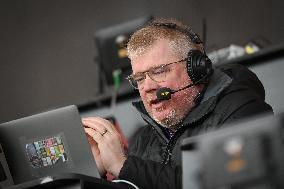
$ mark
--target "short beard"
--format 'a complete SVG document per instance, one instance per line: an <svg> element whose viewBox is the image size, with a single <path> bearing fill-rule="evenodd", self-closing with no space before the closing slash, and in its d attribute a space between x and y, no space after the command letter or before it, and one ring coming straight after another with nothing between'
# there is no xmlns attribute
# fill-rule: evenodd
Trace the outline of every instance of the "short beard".
<svg viewBox="0 0 284 189"><path fill-rule="evenodd" d="M153 114L154 113L150 113L150 116L158 123L162 126L169 129L173 131L175 131L181 127L181 124L187 115L195 106L195 100L198 94L199 95L200 94L198 90L195 88L193 88L191 92L192 93L189 93L186 91L183 92L187 98L183 99L183 103L188 105L182 110L178 107L173 108L166 117L162 120L157 119ZM163 107L158 110L159 111L163 111Z"/></svg>
<svg viewBox="0 0 284 189"><path fill-rule="evenodd" d="M171 131L175 131L180 127L180 123L183 121L183 117L177 115L176 110L175 111L174 109L170 111L169 115L167 115L165 119L161 120L156 119L158 118L153 117L154 120L162 126L166 128L173 130Z"/></svg>

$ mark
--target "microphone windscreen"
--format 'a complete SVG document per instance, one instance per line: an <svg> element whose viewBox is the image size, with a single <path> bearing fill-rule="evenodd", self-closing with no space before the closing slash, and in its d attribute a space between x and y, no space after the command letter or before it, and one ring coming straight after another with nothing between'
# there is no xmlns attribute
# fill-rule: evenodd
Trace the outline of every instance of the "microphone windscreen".
<svg viewBox="0 0 284 189"><path fill-rule="evenodd" d="M167 100L171 99L171 94L172 90L170 88L164 87L159 89L158 89L156 93L157 99L160 100Z"/></svg>

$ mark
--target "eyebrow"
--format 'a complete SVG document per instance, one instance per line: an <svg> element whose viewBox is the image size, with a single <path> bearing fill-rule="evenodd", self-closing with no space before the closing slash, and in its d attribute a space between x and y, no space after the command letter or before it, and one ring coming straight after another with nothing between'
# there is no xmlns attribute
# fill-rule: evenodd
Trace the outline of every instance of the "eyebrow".
<svg viewBox="0 0 284 189"><path fill-rule="evenodd" d="M139 74L143 74L149 71L150 70L165 66L166 65L168 65L181 62L187 60L187 58L186 58L173 62L167 63L156 66L153 66L146 70L147 71L139 72L132 74L133 75Z"/></svg>
<svg viewBox="0 0 284 189"><path fill-rule="evenodd" d="M161 67L165 65L168 65L166 64L161 64L163 65L153 66L151 67L145 71L141 72L134 73L133 75L139 74L143 74L149 71L150 70L155 69Z"/></svg>

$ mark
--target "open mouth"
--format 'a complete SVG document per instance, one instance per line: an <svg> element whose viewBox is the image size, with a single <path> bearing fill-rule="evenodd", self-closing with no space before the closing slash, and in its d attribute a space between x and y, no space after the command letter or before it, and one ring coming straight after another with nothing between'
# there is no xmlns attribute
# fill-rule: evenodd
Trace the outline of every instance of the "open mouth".
<svg viewBox="0 0 284 189"><path fill-rule="evenodd" d="M158 99L155 99L150 101L150 105L158 104L158 103L162 101Z"/></svg>
<svg viewBox="0 0 284 189"><path fill-rule="evenodd" d="M150 108L151 106L152 111L159 112L160 112L164 111L166 107L165 106L165 105L162 100L160 100L157 98L153 99L152 101L152 99L148 101Z"/></svg>
<svg viewBox="0 0 284 189"><path fill-rule="evenodd" d="M161 100L155 99L156 100L151 100L150 103L151 108L158 112L160 112L164 110L165 109L165 105Z"/></svg>

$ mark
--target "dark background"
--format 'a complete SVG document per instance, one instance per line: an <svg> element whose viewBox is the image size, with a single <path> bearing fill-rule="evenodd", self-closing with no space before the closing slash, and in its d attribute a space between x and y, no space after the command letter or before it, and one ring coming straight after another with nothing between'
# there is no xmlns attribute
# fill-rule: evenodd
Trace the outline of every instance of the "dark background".
<svg viewBox="0 0 284 189"><path fill-rule="evenodd" d="M262 37L269 41L271 45L284 43L284 24L283 19L284 1L280 0L269 1L265 0L221 0L217 1L203 0L181 0L177 1L167 0L141 0L137 1L131 0L112 1L108 0L101 1L95 0L76 1L72 0L1 0L0 7L0 123L53 108L71 104L79 105L92 103L99 94L98 85L99 73L97 67L97 62L93 59L97 55L94 40L94 33L103 28L107 27L148 15L170 17L176 18L191 26L198 34L203 35L203 22L206 21L206 42L207 52L234 44L243 45L252 39Z"/></svg>

